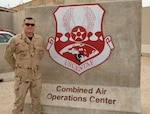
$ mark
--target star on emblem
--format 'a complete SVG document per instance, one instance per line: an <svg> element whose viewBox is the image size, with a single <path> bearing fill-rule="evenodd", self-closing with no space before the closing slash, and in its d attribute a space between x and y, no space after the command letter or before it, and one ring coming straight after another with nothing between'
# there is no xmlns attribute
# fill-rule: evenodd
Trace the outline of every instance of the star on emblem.
<svg viewBox="0 0 150 114"><path fill-rule="evenodd" d="M82 35L86 32L82 32L79 27L77 30L78 31L73 32L74 35L75 33L75 40L79 39L82 40L83 40L83 39Z"/></svg>

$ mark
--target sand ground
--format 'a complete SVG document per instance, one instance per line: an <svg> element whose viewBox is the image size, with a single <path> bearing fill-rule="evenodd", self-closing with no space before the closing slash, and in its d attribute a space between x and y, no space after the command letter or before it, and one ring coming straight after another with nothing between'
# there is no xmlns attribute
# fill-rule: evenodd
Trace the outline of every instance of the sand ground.
<svg viewBox="0 0 150 114"><path fill-rule="evenodd" d="M7 73L0 74L0 78L3 78L4 80L4 82L0 82L0 114L11 114L12 104L14 100L13 87L14 82L13 81L13 76L12 78L13 73L11 72ZM141 57L141 102L142 114L150 114L150 107L149 109L150 103L150 79L149 81L150 75L150 57Z"/></svg>

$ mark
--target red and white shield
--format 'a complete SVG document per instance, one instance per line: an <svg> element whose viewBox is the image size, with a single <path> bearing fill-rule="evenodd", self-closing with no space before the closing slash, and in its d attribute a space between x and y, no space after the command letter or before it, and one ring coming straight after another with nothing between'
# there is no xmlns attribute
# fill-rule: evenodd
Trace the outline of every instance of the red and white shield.
<svg viewBox="0 0 150 114"><path fill-rule="evenodd" d="M55 10L54 15L56 22L56 34L55 38L49 38L46 49L47 49L51 58L58 63L63 66L69 69L74 71L79 74L83 73L83 72L96 66L104 62L109 56L111 52L114 48L114 46L112 42L111 36L107 36L104 38L102 30L102 24L104 16L105 10L98 4L88 4L90 5L85 4L87 5L82 5L62 6L58 7L56 11Z"/></svg>

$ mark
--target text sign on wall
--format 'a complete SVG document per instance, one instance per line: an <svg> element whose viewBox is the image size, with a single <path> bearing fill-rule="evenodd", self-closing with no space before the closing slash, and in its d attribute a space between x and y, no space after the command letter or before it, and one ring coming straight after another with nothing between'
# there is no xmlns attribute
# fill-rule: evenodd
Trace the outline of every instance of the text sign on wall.
<svg viewBox="0 0 150 114"><path fill-rule="evenodd" d="M137 103L140 97L140 90L139 88L119 87L99 86L76 85L64 84L43 84L42 99L42 105L53 106L73 107L76 108L94 109L103 110L113 110L117 111L134 112L140 112L140 106L141 105L137 106ZM27 102L30 102L29 98L28 100L27 98Z"/></svg>
<svg viewBox="0 0 150 114"><path fill-rule="evenodd" d="M100 4L89 4L84 5L80 5L62 6L58 7L54 14L55 19L56 23L56 34L55 38L49 38L47 45L47 49L51 58L59 64L79 74L83 73L83 72L96 66L101 64L102 63L107 60L111 53L111 52L114 48L114 47L111 36L108 36L104 37L103 35L102 24L104 17L105 10L100 6Z"/></svg>

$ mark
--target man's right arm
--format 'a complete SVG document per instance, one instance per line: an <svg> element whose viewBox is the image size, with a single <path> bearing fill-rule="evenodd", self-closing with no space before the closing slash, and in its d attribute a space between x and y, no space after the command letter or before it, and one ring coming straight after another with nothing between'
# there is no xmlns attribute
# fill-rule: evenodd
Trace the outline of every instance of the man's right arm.
<svg viewBox="0 0 150 114"><path fill-rule="evenodd" d="M4 56L4 57L9 64L10 64L14 71L15 67L15 63L16 61L14 56L15 48L15 39L13 38L11 38L7 44L5 49Z"/></svg>

